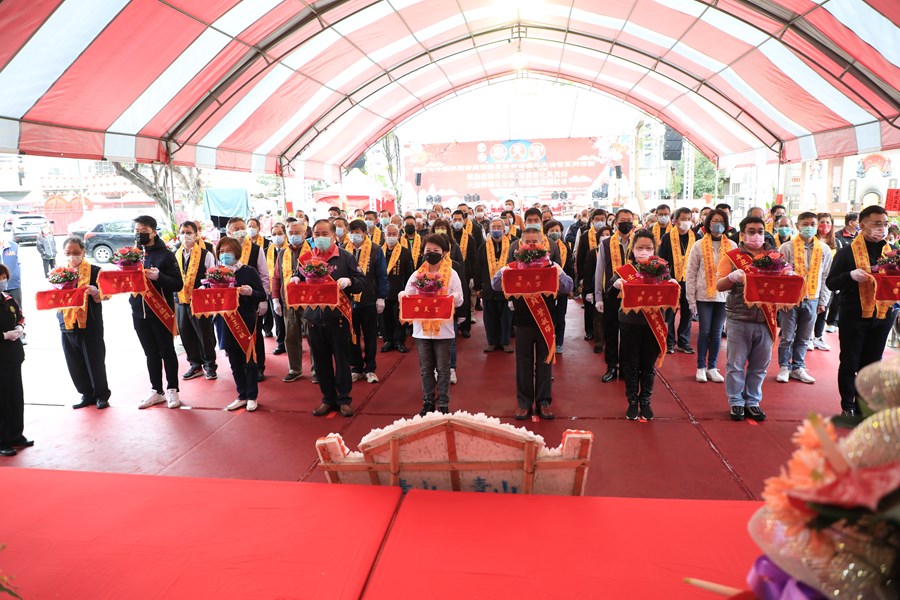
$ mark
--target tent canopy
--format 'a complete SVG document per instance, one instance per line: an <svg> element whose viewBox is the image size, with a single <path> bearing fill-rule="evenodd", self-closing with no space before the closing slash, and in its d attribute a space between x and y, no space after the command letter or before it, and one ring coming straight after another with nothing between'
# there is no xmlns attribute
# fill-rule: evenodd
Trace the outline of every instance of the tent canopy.
<svg viewBox="0 0 900 600"><path fill-rule="evenodd" d="M169 161L176 164L333 178L381 136L428 105L464 89L522 75L576 83L618 97L679 130L705 154L728 165L831 157L900 147L900 91L900 2L891 0L289 0L5 0L0 9L0 151L130 161Z"/></svg>

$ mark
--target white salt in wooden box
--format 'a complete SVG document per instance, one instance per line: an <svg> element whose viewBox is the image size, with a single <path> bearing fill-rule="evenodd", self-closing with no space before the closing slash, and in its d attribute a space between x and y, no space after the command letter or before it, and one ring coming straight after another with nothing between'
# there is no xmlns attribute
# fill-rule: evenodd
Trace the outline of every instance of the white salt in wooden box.
<svg viewBox="0 0 900 600"><path fill-rule="evenodd" d="M460 412L447 415L435 412L425 416L399 420L382 429L374 429L361 440L358 451L349 451L338 433L317 439L316 445L321 469L330 483L345 483L401 486L403 490L416 489L525 494L583 495L593 441L593 432L566 429L559 447L547 448L542 437L522 428L517 428L485 415Z"/></svg>

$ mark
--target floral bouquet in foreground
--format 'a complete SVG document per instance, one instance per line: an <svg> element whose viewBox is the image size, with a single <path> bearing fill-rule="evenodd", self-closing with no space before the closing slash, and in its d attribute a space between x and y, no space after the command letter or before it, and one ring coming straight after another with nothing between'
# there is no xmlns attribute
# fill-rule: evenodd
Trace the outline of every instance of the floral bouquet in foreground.
<svg viewBox="0 0 900 600"><path fill-rule="evenodd" d="M76 269L68 267L58 267L52 270L51 270L48 276L48 281L58 289L67 289L76 288L78 281L78 273Z"/></svg>
<svg viewBox="0 0 900 600"><path fill-rule="evenodd" d="M647 280L659 282L667 281L670 277L670 270L667 261L657 256L652 256L643 261L637 261L635 267L640 280Z"/></svg>
<svg viewBox="0 0 900 600"><path fill-rule="evenodd" d="M200 282L212 288L218 288L233 287L235 281L234 272L231 268L222 266L217 266L206 270L206 278Z"/></svg>
<svg viewBox="0 0 900 600"><path fill-rule="evenodd" d="M443 276L439 273L417 272L413 280L413 284L421 295L434 295L444 287Z"/></svg>
<svg viewBox="0 0 900 600"><path fill-rule="evenodd" d="M113 254L111 261L119 267L125 270L138 268L142 261L145 253L139 248L135 247L123 247L116 250Z"/></svg>
<svg viewBox="0 0 900 600"><path fill-rule="evenodd" d="M303 276L307 283L322 283L335 268L326 262L316 258L311 258L308 262L301 264L300 269Z"/></svg>
<svg viewBox="0 0 900 600"><path fill-rule="evenodd" d="M885 254L878 259L876 265L872 266L872 271L876 273L881 273L887 275L900 276L900 251L893 250Z"/></svg>
<svg viewBox="0 0 900 600"><path fill-rule="evenodd" d="M547 249L543 245L535 244L521 244L514 254L514 256L518 263L520 268L525 268L544 267L550 264L549 254Z"/></svg>
<svg viewBox="0 0 900 600"><path fill-rule="evenodd" d="M784 256L778 252L769 252L752 259L752 265L754 272L759 274L774 275L780 275L789 266L784 259Z"/></svg>

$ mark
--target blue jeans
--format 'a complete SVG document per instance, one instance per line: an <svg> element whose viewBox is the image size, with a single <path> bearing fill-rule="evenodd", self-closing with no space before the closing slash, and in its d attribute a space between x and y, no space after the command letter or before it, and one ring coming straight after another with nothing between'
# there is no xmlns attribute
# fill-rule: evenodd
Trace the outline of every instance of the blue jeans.
<svg viewBox="0 0 900 600"><path fill-rule="evenodd" d="M697 305L699 329L697 343L697 369L716 369L725 317L725 302L698 301Z"/></svg>
<svg viewBox="0 0 900 600"><path fill-rule="evenodd" d="M725 385L729 406L744 406L749 407L758 406L762 398L762 386L771 358L773 342L767 324L735 320L728 320L728 343L726 349L726 368Z"/></svg>
<svg viewBox="0 0 900 600"><path fill-rule="evenodd" d="M798 306L780 313L781 319L780 323L781 329L778 350L778 363L780 367L790 367L793 371L805 367L805 358L815 323L817 314L818 299L805 299Z"/></svg>

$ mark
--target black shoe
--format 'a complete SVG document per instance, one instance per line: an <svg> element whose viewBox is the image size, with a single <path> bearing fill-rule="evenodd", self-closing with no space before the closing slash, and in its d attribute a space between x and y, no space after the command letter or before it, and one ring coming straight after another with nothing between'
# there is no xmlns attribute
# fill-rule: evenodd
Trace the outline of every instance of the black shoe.
<svg viewBox="0 0 900 600"><path fill-rule="evenodd" d="M674 354L675 351L674 346L669 346L666 351L668 355L669 354Z"/></svg>
<svg viewBox="0 0 900 600"><path fill-rule="evenodd" d="M269 338L273 337L273 332L270 330L266 330L268 331L264 331L264 337Z"/></svg>
<svg viewBox="0 0 900 600"><path fill-rule="evenodd" d="M286 350L284 346L277 346L273 352L273 355L280 355L286 353Z"/></svg>
<svg viewBox="0 0 900 600"><path fill-rule="evenodd" d="M470 338L471 336L471 334L469 330L463 330L459 333L461 333L462 337L466 338Z"/></svg>
<svg viewBox="0 0 900 600"><path fill-rule="evenodd" d="M216 380L217 378L217 374L216 370L207 370L205 374L205 379L208 380Z"/></svg>
<svg viewBox="0 0 900 600"><path fill-rule="evenodd" d="M17 452L14 448L10 447L0 447L0 456L14 456L18 453Z"/></svg>
<svg viewBox="0 0 900 600"><path fill-rule="evenodd" d="M654 416L651 405L650 400L642 400L640 403L640 413L642 418L648 421L653 420Z"/></svg>
<svg viewBox="0 0 900 600"><path fill-rule="evenodd" d="M201 368L191 366L189 370L182 375L183 380L189 380L200 376L204 373Z"/></svg>
<svg viewBox="0 0 900 600"><path fill-rule="evenodd" d="M434 412L436 406L431 402L424 402L422 407L417 416L423 417L429 413Z"/></svg>
<svg viewBox="0 0 900 600"><path fill-rule="evenodd" d="M438 406L438 411L443 414L449 414L449 406Z"/></svg>
<svg viewBox="0 0 900 600"><path fill-rule="evenodd" d="M106 400L98 400L96 403L96 408L99 409L105 409L109 407L110 405L108 401Z"/></svg>
<svg viewBox="0 0 900 600"><path fill-rule="evenodd" d="M695 352L693 348L689 344L685 346L679 346L677 350L686 354L694 354Z"/></svg>
<svg viewBox="0 0 900 600"><path fill-rule="evenodd" d="M639 410L639 405L638 401L634 400L628 400L628 407L625 415L626 419L634 421L638 419L640 411Z"/></svg>
<svg viewBox="0 0 900 600"><path fill-rule="evenodd" d="M262 382L265 381L266 377L263 371L259 371L258 373L257 380L258 382Z"/></svg>
<svg viewBox="0 0 900 600"><path fill-rule="evenodd" d="M380 351L383 352L388 352L393 349L393 345L391 342L387 342L381 347Z"/></svg>
<svg viewBox="0 0 900 600"><path fill-rule="evenodd" d="M594 338L593 334L587 334L584 336L584 340L586 341L590 341L594 339Z"/></svg>
<svg viewBox="0 0 900 600"><path fill-rule="evenodd" d="M743 406L739 406L731 406L730 411L730 416L731 420L736 421L743 421L745 416L745 410Z"/></svg>
<svg viewBox="0 0 900 600"><path fill-rule="evenodd" d="M593 351L593 353L598 354L602 353L603 351L603 346L594 346Z"/></svg>
<svg viewBox="0 0 900 600"><path fill-rule="evenodd" d="M859 414L857 410L855 409L850 409L846 410L842 410L841 416L844 417L857 417Z"/></svg>
<svg viewBox="0 0 900 600"><path fill-rule="evenodd" d="M618 374L616 367L610 367L604 375L603 374L602 381L604 383L608 383L616 379Z"/></svg>
<svg viewBox="0 0 900 600"><path fill-rule="evenodd" d="M34 445L34 440L29 440L23 436L21 436L9 445L16 448L20 448L33 447Z"/></svg>
<svg viewBox="0 0 900 600"><path fill-rule="evenodd" d="M766 419L766 414L757 406L750 406L745 409L748 416L752 419L756 421L762 421Z"/></svg>
<svg viewBox="0 0 900 600"><path fill-rule="evenodd" d="M78 409L92 406L94 405L94 401L83 396L82 395L82 400L78 404L72 405L72 409Z"/></svg>
<svg viewBox="0 0 900 600"><path fill-rule="evenodd" d="M408 352L408 348L403 344L398 344L396 348L399 353L404 354Z"/></svg>

